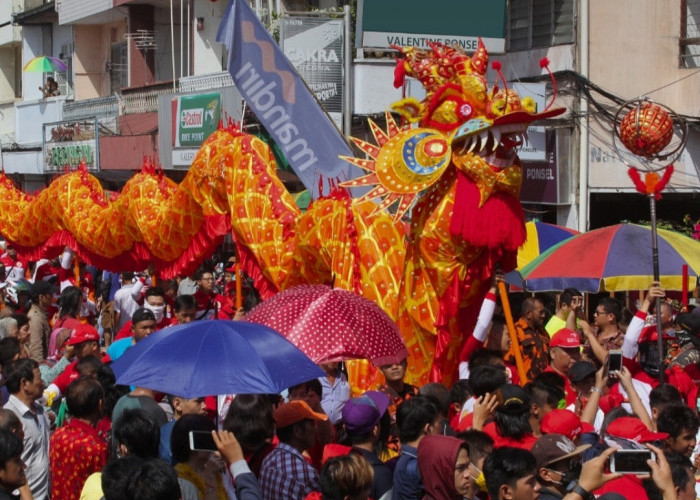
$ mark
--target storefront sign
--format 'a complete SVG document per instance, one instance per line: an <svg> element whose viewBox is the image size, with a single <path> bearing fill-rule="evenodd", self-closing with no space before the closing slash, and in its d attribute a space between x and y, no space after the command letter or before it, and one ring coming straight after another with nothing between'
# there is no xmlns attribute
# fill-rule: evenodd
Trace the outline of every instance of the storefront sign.
<svg viewBox="0 0 700 500"><path fill-rule="evenodd" d="M191 165L194 159L198 149L172 149L172 165L177 166L187 166Z"/></svg>
<svg viewBox="0 0 700 500"><path fill-rule="evenodd" d="M216 130L221 116L221 96L218 92L188 96L180 96L171 100L173 121L173 146L177 148L182 147L199 147L206 138Z"/></svg>
<svg viewBox="0 0 700 500"><path fill-rule="evenodd" d="M523 162L522 169L523 179L520 197L522 202L529 203L536 203L555 204L559 202L557 172L556 135L553 130L546 131L546 161L540 162Z"/></svg>
<svg viewBox="0 0 700 500"><path fill-rule="evenodd" d="M404 46L412 46L423 49L429 49L429 42L438 42L448 45L456 45L468 52L476 50L479 36L481 37L488 51L492 53L505 53L505 35L506 1L502 0L432 0L428 3L423 0L358 0L358 25L356 43L357 47L389 49L391 45Z"/></svg>
<svg viewBox="0 0 700 500"><path fill-rule="evenodd" d="M89 171L99 171L99 136L97 120L85 120L87 121L48 123L43 125L43 141L44 171L49 173L62 171L66 168L74 168L84 161Z"/></svg>
<svg viewBox="0 0 700 500"><path fill-rule="evenodd" d="M343 20L337 19L303 16L283 17L281 24L280 40L284 53L297 70L317 99L332 118L338 127L342 128L343 90Z"/></svg>

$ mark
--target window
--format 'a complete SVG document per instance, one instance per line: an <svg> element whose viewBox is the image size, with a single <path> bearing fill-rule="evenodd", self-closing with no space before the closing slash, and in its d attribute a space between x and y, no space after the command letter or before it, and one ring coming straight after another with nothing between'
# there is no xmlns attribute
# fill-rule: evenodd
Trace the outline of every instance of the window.
<svg viewBox="0 0 700 500"><path fill-rule="evenodd" d="M508 32L508 51L528 50L532 48L573 43L575 39L574 23L576 2L572 0L510 0L509 5Z"/></svg>
<svg viewBox="0 0 700 500"><path fill-rule="evenodd" d="M121 89L128 86L128 48L126 42L120 42L111 44L111 52L110 61L108 68L110 75L111 94L117 93L121 95Z"/></svg>
<svg viewBox="0 0 700 500"><path fill-rule="evenodd" d="M696 68L700 67L700 0L683 0L682 5L681 33L680 42L680 65L684 68Z"/></svg>

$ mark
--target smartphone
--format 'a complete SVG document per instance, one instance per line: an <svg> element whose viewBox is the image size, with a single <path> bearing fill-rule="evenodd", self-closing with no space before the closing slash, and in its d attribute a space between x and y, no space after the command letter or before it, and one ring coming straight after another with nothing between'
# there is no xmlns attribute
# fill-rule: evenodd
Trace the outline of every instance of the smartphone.
<svg viewBox="0 0 700 500"><path fill-rule="evenodd" d="M218 451L213 439L211 431L189 431L189 442L191 450L206 451Z"/></svg>
<svg viewBox="0 0 700 500"><path fill-rule="evenodd" d="M651 474L651 469L646 460L656 460L655 454L649 450L618 450L611 456L610 465L610 472L615 473L638 475L647 475Z"/></svg>
<svg viewBox="0 0 700 500"><path fill-rule="evenodd" d="M608 367L608 372L610 373L616 371L621 371L622 367L622 350L609 350Z"/></svg>

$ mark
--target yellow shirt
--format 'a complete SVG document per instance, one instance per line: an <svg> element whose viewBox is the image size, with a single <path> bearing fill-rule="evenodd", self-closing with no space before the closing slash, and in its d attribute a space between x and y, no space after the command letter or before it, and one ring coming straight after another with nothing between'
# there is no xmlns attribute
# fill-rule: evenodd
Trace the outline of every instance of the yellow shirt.
<svg viewBox="0 0 700 500"><path fill-rule="evenodd" d="M101 485L101 480L102 472L97 472L90 475L85 482L80 496L80 500L99 500L104 497Z"/></svg>

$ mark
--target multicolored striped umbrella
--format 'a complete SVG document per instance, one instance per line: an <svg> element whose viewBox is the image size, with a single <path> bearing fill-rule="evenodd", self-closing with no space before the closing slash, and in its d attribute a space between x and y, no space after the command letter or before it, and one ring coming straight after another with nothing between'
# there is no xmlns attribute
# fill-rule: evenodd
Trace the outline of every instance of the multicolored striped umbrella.
<svg viewBox="0 0 700 500"><path fill-rule="evenodd" d="M517 269L521 270L529 263L550 248L580 232L566 227L540 222L531 221L526 223L526 240L523 246L519 248L517 258Z"/></svg>
<svg viewBox="0 0 700 500"><path fill-rule="evenodd" d="M579 233L576 230L561 226L540 222L530 221L526 223L526 240L522 247L519 248L517 256L517 269L505 274L506 282L520 290L524 289L524 282L520 272L524 267L551 247L564 241Z"/></svg>
<svg viewBox="0 0 700 500"><path fill-rule="evenodd" d="M653 279L651 231L649 227L632 224L619 224L579 234L554 246L524 267L521 271L527 291L560 291L568 287L573 287L585 292L637 290L647 289ZM683 290L683 265L688 264L688 287L692 289L700 271L700 242L684 235L668 230L658 229L660 279L663 287L669 290Z"/></svg>
<svg viewBox="0 0 700 500"><path fill-rule="evenodd" d="M31 72L40 72L44 73L51 72L61 72L66 71L67 65L59 59L51 56L39 56L30 60L24 67L24 71Z"/></svg>

